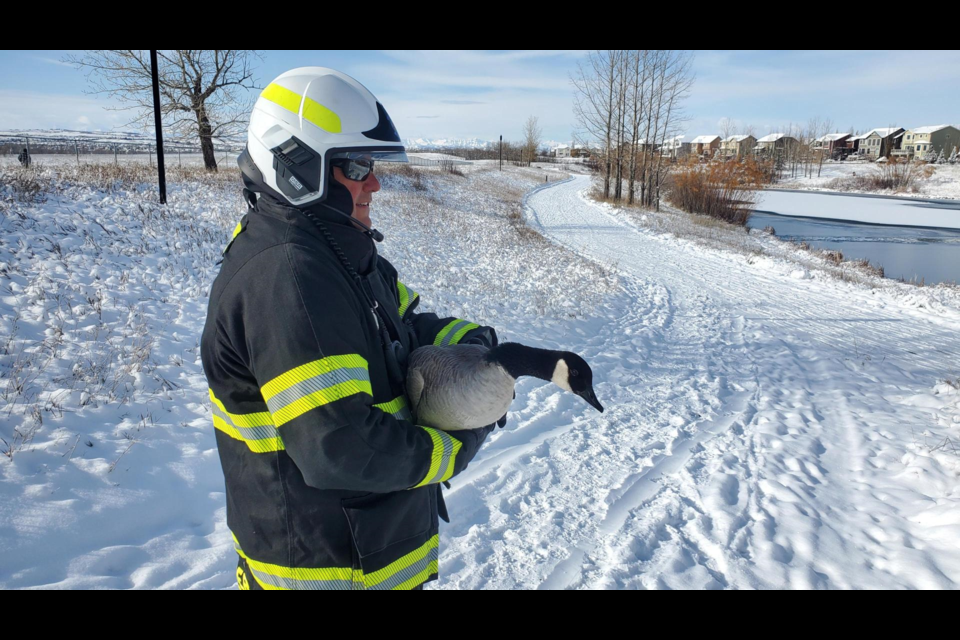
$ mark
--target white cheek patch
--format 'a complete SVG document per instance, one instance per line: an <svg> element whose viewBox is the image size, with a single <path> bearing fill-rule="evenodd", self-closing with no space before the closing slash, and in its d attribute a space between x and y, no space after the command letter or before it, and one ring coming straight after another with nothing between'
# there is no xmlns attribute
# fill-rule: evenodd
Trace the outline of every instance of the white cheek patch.
<svg viewBox="0 0 960 640"><path fill-rule="evenodd" d="M551 381L559 387L568 391L572 391L569 382L569 371L566 362L562 359L558 360L553 373Z"/></svg>

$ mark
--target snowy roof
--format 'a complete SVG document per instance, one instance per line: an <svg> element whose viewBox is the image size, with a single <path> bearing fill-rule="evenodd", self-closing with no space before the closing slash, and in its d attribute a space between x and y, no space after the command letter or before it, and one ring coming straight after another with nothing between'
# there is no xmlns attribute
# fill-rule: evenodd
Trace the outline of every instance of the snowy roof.
<svg viewBox="0 0 960 640"><path fill-rule="evenodd" d="M556 146L555 149L566 149L570 148L568 145L564 144L560 144Z"/></svg>
<svg viewBox="0 0 960 640"><path fill-rule="evenodd" d="M693 144L711 144L716 140L720 139L720 135L702 135L695 138L690 142Z"/></svg>
<svg viewBox="0 0 960 640"><path fill-rule="evenodd" d="M876 128L861 135L854 139L863 139L868 137L875 133L882 138L888 137L901 129L898 126L893 128Z"/></svg>
<svg viewBox="0 0 960 640"><path fill-rule="evenodd" d="M848 133L829 133L817 139L818 142L831 142L839 140L843 138L852 135Z"/></svg>
<svg viewBox="0 0 960 640"><path fill-rule="evenodd" d="M773 133L758 139L758 142L774 142L788 135L784 133Z"/></svg>
<svg viewBox="0 0 960 640"><path fill-rule="evenodd" d="M953 126L945 124L943 125L939 125L919 127L909 131L913 134L931 134L948 127Z"/></svg>
<svg viewBox="0 0 960 640"><path fill-rule="evenodd" d="M733 135L725 139L725 142L741 142L751 137L749 134L744 134L742 135Z"/></svg>

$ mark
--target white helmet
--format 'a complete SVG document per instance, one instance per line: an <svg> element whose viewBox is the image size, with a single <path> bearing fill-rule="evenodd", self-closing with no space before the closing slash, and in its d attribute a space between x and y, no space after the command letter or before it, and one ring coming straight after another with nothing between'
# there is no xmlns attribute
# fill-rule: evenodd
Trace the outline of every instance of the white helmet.
<svg viewBox="0 0 960 640"><path fill-rule="evenodd" d="M252 192L264 192L299 207L324 201L329 193L330 161L337 158L363 159L394 162L407 162L408 158L394 126L385 109L368 89L346 74L325 67L301 67L283 73L267 86L257 100L250 118L247 146L238 159L245 183Z"/></svg>

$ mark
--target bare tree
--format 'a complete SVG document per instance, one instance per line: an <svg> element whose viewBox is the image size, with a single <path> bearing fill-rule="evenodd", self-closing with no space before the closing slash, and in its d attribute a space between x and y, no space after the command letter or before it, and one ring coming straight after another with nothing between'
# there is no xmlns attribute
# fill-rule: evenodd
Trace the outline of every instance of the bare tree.
<svg viewBox="0 0 960 640"><path fill-rule="evenodd" d="M570 78L575 88L574 113L578 122L578 139L597 141L601 147L604 159L604 177L603 196L609 197L611 184L612 152L614 133L614 122L617 69L622 52L614 50L608 50L589 53L587 66L578 63L577 75Z"/></svg>
<svg viewBox="0 0 960 640"><path fill-rule="evenodd" d="M253 77L253 60L263 58L258 52L249 50L169 50L157 52L160 99L164 125L183 138L198 137L206 169L215 171L217 167L213 141L214 137L236 135L245 130L256 95L250 93L247 89L260 89ZM153 123L152 75L149 50L90 50L79 56L68 55L65 61L87 70L94 94L108 94L129 105L113 108L117 110L134 110L138 113L130 123L149 130Z"/></svg>
<svg viewBox="0 0 960 640"><path fill-rule="evenodd" d="M667 169L663 161L663 147L667 137L678 134L678 124L684 121L680 104L692 85L691 60L689 52L666 50L643 50L631 51L612 50L590 53L589 66L580 65L577 76L571 78L576 90L574 108L580 130L574 138L595 140L605 152L603 197L618 200L623 196L623 182L627 182L627 201L633 202L639 185L639 201L644 206L656 206Z"/></svg>
<svg viewBox="0 0 960 640"><path fill-rule="evenodd" d="M542 136L542 130L538 125L538 118L535 116L530 116L524 124L523 133L524 143L523 141L524 156L530 163L534 160L540 147Z"/></svg>

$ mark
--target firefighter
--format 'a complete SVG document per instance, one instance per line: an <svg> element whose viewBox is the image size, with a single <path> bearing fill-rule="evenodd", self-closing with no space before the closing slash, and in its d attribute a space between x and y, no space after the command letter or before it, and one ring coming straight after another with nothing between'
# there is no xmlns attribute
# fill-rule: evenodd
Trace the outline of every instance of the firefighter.
<svg viewBox="0 0 960 640"><path fill-rule="evenodd" d="M396 269L376 251L383 237L371 224L369 209L379 185L374 163L407 161L404 147L385 109L367 89L348 75L323 67L305 67L282 73L260 94L251 116L246 148L239 158L247 209L225 250L220 273L214 281L200 347L226 489L227 521L238 556L237 578L240 589L417 589L438 577L439 517L447 518L440 485L466 468L494 426L450 433L412 423L403 388L408 353L422 344L498 344L495 329L462 319L417 312L420 295L399 280Z"/></svg>

